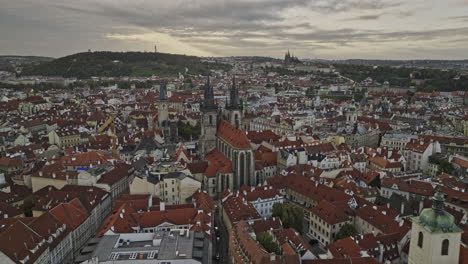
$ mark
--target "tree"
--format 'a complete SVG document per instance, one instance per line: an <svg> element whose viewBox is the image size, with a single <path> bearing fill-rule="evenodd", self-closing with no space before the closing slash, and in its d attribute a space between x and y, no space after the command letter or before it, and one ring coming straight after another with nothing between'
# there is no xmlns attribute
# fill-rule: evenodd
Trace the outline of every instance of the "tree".
<svg viewBox="0 0 468 264"><path fill-rule="evenodd" d="M303 223L304 215L303 209L292 204L288 203L277 203L273 205L273 209L272 213L273 217L280 217L282 224L284 228L294 228L297 232L302 232Z"/></svg>
<svg viewBox="0 0 468 264"><path fill-rule="evenodd" d="M454 168L452 164L446 160L442 160L439 165L439 174L445 173L450 174L452 174L454 170Z"/></svg>
<svg viewBox="0 0 468 264"><path fill-rule="evenodd" d="M349 237L357 235L358 233L354 226L348 223L345 223L340 229L336 235L335 239L338 240Z"/></svg>
<svg viewBox="0 0 468 264"><path fill-rule="evenodd" d="M266 251L270 253L274 253L278 255L282 253L281 252L279 245L274 241L272 236L268 233L266 232L262 232L258 234L257 235L257 241L264 247Z"/></svg>
<svg viewBox="0 0 468 264"><path fill-rule="evenodd" d="M178 124L178 130L179 136L180 136L186 140L197 139L198 139L201 133L201 125L199 121L195 126L191 126L190 124L186 124L181 121L178 121L177 126Z"/></svg>
<svg viewBox="0 0 468 264"><path fill-rule="evenodd" d="M29 196L24 200L22 205L21 207L23 210L26 217L31 217L33 216L32 209L35 206L37 199L35 196Z"/></svg>

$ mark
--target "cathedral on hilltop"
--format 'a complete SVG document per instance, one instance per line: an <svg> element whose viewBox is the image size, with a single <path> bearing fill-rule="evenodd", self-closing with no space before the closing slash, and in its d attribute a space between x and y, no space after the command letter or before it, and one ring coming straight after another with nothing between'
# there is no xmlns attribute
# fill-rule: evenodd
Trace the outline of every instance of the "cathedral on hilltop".
<svg viewBox="0 0 468 264"><path fill-rule="evenodd" d="M298 58L291 54L289 50L288 51L285 55L284 62L284 64L295 64L300 63L300 60Z"/></svg>
<svg viewBox="0 0 468 264"><path fill-rule="evenodd" d="M230 95L224 111L221 111L215 103L213 88L208 76L204 91L204 100L201 107L202 116L201 121L201 136L199 142L199 156L208 161L207 175L210 179L205 183L205 187L211 195L222 192L227 189L233 190L237 190L243 185L256 185L254 154L249 141L245 132L240 129L243 115L242 101L239 97L239 93L234 78L230 90Z"/></svg>

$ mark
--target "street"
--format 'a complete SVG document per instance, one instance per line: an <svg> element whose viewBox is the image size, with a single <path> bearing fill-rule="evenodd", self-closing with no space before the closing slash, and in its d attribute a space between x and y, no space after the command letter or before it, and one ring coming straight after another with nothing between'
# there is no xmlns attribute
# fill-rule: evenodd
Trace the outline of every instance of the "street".
<svg viewBox="0 0 468 264"><path fill-rule="evenodd" d="M215 230L216 236L220 236L219 240L215 237L213 256L216 256L219 252L219 257L220 257L218 261L214 260L213 259L213 263L228 263L228 233L223 221L222 220L222 216L220 213L220 209L219 206L215 212L215 223L218 228L217 232Z"/></svg>

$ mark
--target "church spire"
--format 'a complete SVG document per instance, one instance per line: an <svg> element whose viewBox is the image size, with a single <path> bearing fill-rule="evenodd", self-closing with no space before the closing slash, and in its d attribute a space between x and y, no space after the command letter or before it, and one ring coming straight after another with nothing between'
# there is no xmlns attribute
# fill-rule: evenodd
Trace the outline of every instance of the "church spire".
<svg viewBox="0 0 468 264"><path fill-rule="evenodd" d="M213 87L211 86L210 77L208 74L207 78L207 82L204 89L204 93L203 110L212 110L217 108L216 104L215 106Z"/></svg>
<svg viewBox="0 0 468 264"><path fill-rule="evenodd" d="M239 95L235 80L235 76L233 76L232 85L230 91L230 108L235 109L239 109L240 107L240 102Z"/></svg>
<svg viewBox="0 0 468 264"><path fill-rule="evenodd" d="M159 100L162 101L167 100L167 87L165 82L162 82L160 85Z"/></svg>

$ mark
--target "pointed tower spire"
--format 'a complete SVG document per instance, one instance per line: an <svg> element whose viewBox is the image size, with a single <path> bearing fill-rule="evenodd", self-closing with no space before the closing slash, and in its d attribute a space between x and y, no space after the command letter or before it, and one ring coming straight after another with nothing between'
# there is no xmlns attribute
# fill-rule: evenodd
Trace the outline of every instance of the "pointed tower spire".
<svg viewBox="0 0 468 264"><path fill-rule="evenodd" d="M160 85L159 101L160 100L162 101L167 100L167 89L165 81L164 83L163 81Z"/></svg>
<svg viewBox="0 0 468 264"><path fill-rule="evenodd" d="M235 80L235 76L233 76L232 85L230 91L230 108L235 109L239 109L240 107L240 102L239 95Z"/></svg>
<svg viewBox="0 0 468 264"><path fill-rule="evenodd" d="M204 89L204 94L203 109L206 110L212 110L217 108L217 106L215 105L213 88L212 88L210 80L210 76L208 74L207 78L207 82Z"/></svg>

